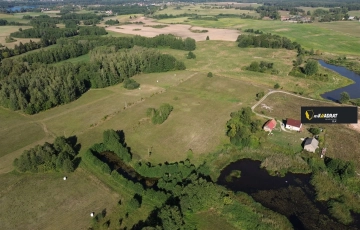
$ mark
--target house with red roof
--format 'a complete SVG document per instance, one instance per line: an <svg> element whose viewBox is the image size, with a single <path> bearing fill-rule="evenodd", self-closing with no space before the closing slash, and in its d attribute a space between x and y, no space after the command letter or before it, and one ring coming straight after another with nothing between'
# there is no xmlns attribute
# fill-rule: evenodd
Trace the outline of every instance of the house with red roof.
<svg viewBox="0 0 360 230"><path fill-rule="evenodd" d="M288 130L301 131L302 125L302 124L300 120L296 120L294 119L288 118L286 122L286 124L285 128L290 129Z"/></svg>
<svg viewBox="0 0 360 230"><path fill-rule="evenodd" d="M276 122L273 118L272 120L267 121L263 128L265 131L270 132L276 127Z"/></svg>

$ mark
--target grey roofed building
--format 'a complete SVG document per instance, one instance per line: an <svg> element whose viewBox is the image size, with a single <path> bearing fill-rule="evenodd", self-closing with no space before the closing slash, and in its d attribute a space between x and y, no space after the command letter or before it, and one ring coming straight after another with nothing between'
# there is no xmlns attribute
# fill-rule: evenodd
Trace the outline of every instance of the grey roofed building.
<svg viewBox="0 0 360 230"><path fill-rule="evenodd" d="M313 138L307 138L305 141L304 146L304 150L311 152L313 152L314 153L318 147L319 142L318 141L317 139Z"/></svg>

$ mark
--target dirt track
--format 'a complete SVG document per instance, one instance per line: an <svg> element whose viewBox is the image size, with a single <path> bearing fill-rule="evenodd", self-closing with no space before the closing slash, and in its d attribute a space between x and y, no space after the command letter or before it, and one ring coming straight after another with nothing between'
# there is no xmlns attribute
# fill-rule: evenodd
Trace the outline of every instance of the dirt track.
<svg viewBox="0 0 360 230"><path fill-rule="evenodd" d="M151 19L142 17L131 21L133 22L142 22L145 24L132 24L116 26L112 26L105 28L109 31L111 31L128 34L139 35L147 37L153 37L160 34L172 34L183 38L190 37L198 41L205 41L207 36L209 36L210 40L236 41L237 38L240 33L237 30L225 29L205 28L201 27L192 27L191 25L177 24L164 24L155 22ZM190 31L190 27L193 30L209 30L205 33L195 33ZM161 28L146 27L150 25L167 25L167 27Z"/></svg>

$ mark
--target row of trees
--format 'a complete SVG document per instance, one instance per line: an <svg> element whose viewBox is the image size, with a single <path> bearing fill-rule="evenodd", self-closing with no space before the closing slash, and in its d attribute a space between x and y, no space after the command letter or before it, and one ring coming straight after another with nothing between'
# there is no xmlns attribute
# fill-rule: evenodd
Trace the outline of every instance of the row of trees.
<svg viewBox="0 0 360 230"><path fill-rule="evenodd" d="M17 31L10 34L11 37L20 38L44 38L48 40L55 41L56 43L56 39L65 37L65 38L74 36L79 35L83 36L92 35L106 35L107 33L104 27L98 27L94 26L92 27L84 26L80 26L82 27L74 28L33 28L22 30Z"/></svg>
<svg viewBox="0 0 360 230"><path fill-rule="evenodd" d="M153 124L162 124L168 117L173 109L173 108L174 107L167 103L163 103L159 108L159 109L152 108L148 108L146 114L149 118L150 117Z"/></svg>
<svg viewBox="0 0 360 230"><path fill-rule="evenodd" d="M109 25L118 25L120 23L119 20L116 19L116 20L111 19L104 22L106 23L104 24Z"/></svg>
<svg viewBox="0 0 360 230"><path fill-rule="evenodd" d="M246 67L246 70L248 70L256 72L262 72L262 73L270 71L271 74L277 74L279 71L275 69L273 69L273 63L271 63L263 61L257 62L255 61L251 63L250 66Z"/></svg>
<svg viewBox="0 0 360 230"><path fill-rule="evenodd" d="M291 42L291 40L285 37L282 37L278 35L267 34L253 35L249 35L241 34L243 35L239 35L236 41L238 42L238 46L243 48L248 47L254 47L275 48L283 48L291 50L296 49L301 49L301 45L295 42Z"/></svg>
<svg viewBox="0 0 360 230"><path fill-rule="evenodd" d="M11 21L8 21L4 19L0 19L0 26L14 26L12 25L19 26L24 25L23 23Z"/></svg>
<svg viewBox="0 0 360 230"><path fill-rule="evenodd" d="M21 41L18 46L17 44L16 44L13 49L6 47L2 49L0 49L0 61L3 59L14 56L18 55L34 50L44 47L45 47L50 43L45 39L41 39L41 41L37 42L30 40L30 42L23 44Z"/></svg>
<svg viewBox="0 0 360 230"><path fill-rule="evenodd" d="M21 60L30 64L34 63L38 63L50 64L77 57L88 53L90 49L91 48L89 43L87 42L79 43L71 42L70 42L66 45L60 45L60 46L49 49L43 52L38 52L25 55L21 57Z"/></svg>
<svg viewBox="0 0 360 230"><path fill-rule="evenodd" d="M62 136L56 138L52 144L46 142L43 146L38 145L31 149L24 151L20 157L15 159L13 163L17 170L21 172L28 172L26 171L35 172L59 171L66 172L73 172L75 168L75 164L74 160L78 152L76 147L76 143L72 142L68 137L68 139Z"/></svg>
<svg viewBox="0 0 360 230"><path fill-rule="evenodd" d="M169 47L175 49L185 50L190 51L195 50L196 46L195 40L190 38L183 39L170 34L166 35L163 34L150 38L139 36L129 38L123 37L116 38L110 37L104 37L96 36L96 34L101 35L106 31L102 28L98 29L98 27L90 27L86 28L80 28L77 34L91 34L84 36L76 36L71 39L63 37L58 38L54 37L50 37L51 40L45 36L38 42L31 41L28 43L16 45L14 49L5 48L0 50L0 60L10 57L25 53L29 51L45 47L56 43L61 47L52 49L42 52L38 52L28 56L22 57L22 61L48 63L48 64L64 60L84 54L95 47L102 46L113 46L117 49L127 48L131 48L136 45L151 48L155 48L161 46ZM73 48L76 46L75 51Z"/></svg>

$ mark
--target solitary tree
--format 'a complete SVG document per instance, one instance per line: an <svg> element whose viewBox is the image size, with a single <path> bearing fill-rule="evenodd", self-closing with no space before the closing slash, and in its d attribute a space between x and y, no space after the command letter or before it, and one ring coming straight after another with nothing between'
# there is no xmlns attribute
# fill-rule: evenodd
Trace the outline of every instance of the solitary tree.
<svg viewBox="0 0 360 230"><path fill-rule="evenodd" d="M196 57L196 56L193 52L189 51L189 53L187 55L187 59L195 59Z"/></svg>
<svg viewBox="0 0 360 230"><path fill-rule="evenodd" d="M257 72L258 70L259 72L260 67L259 63L255 61L251 63L248 69L248 70Z"/></svg>
<svg viewBox="0 0 360 230"><path fill-rule="evenodd" d="M321 131L319 128L310 128L309 131L311 133L314 135L319 135Z"/></svg>
<svg viewBox="0 0 360 230"><path fill-rule="evenodd" d="M274 89L276 89L280 88L280 86L277 82L274 86Z"/></svg>
<svg viewBox="0 0 360 230"><path fill-rule="evenodd" d="M339 99L340 103L344 104L348 102L350 99L350 95L346 92L342 92L340 95L340 101Z"/></svg>
<svg viewBox="0 0 360 230"><path fill-rule="evenodd" d="M207 77L213 77L212 71L211 73L210 71L207 75Z"/></svg>
<svg viewBox="0 0 360 230"><path fill-rule="evenodd" d="M308 60L306 64L304 69L304 73L307 75L312 75L317 73L318 69L318 62L314 60Z"/></svg>
<svg viewBox="0 0 360 230"><path fill-rule="evenodd" d="M207 35L206 40L209 40L209 36L208 37Z"/></svg>

